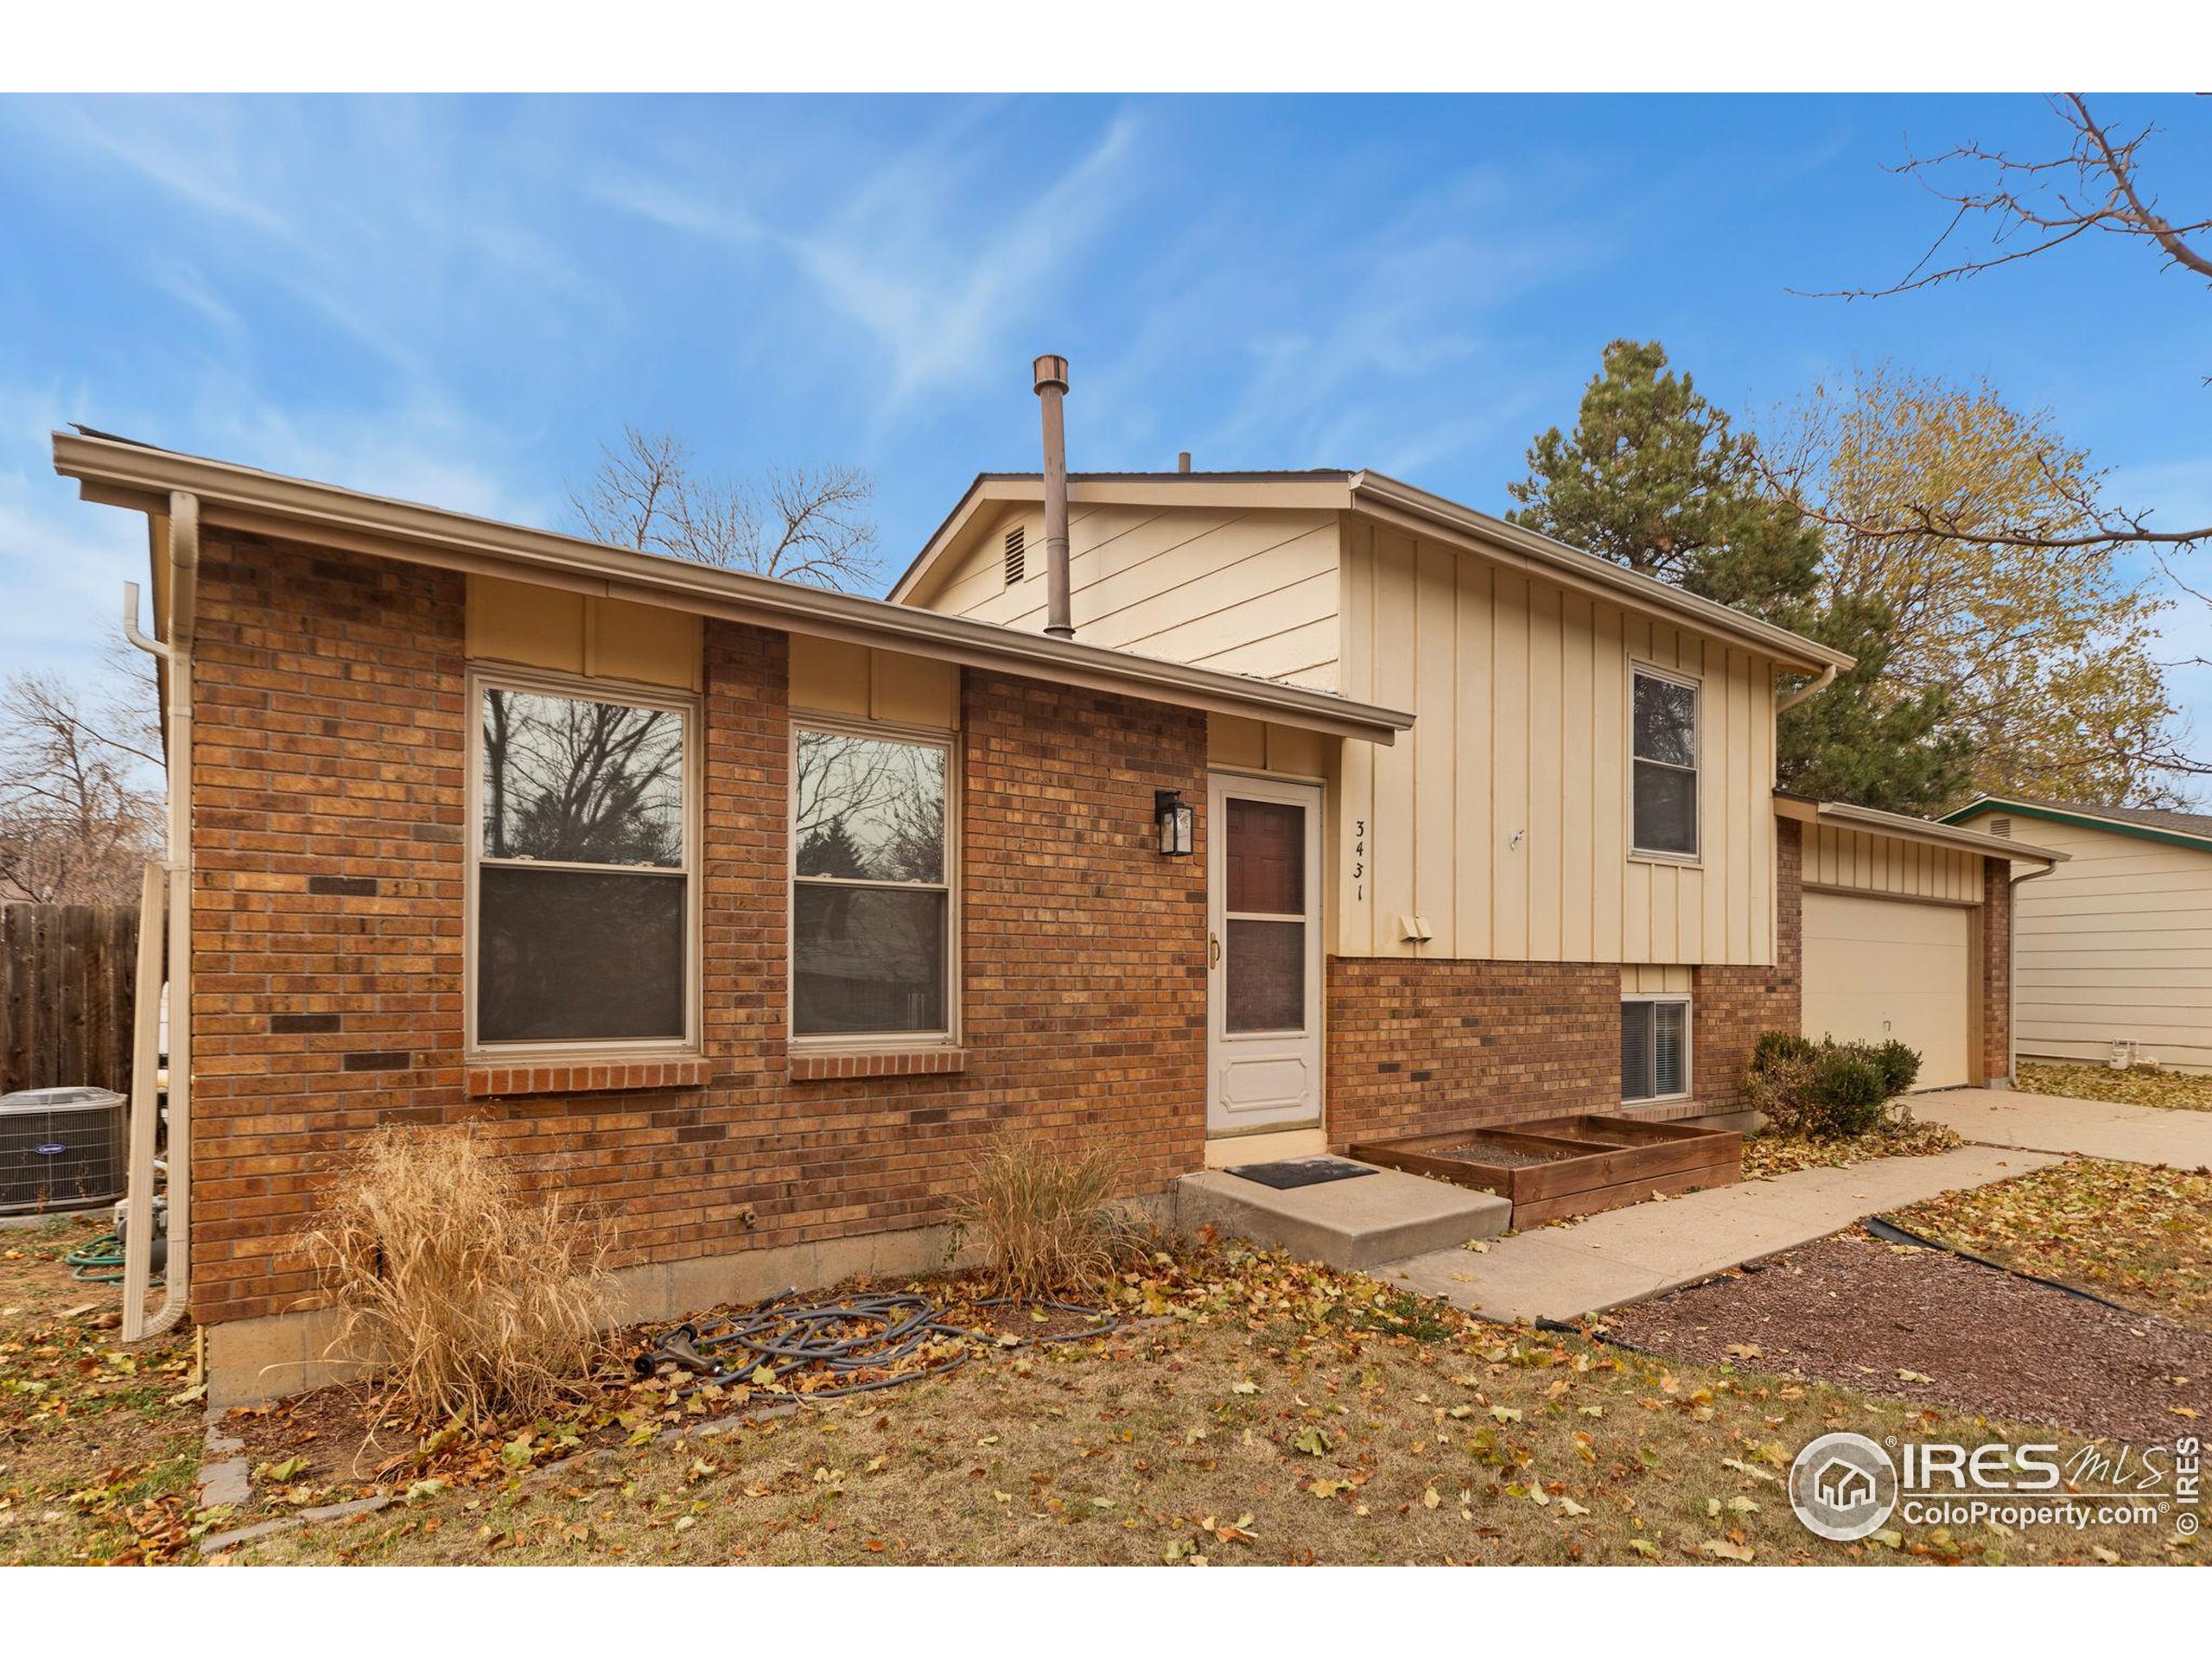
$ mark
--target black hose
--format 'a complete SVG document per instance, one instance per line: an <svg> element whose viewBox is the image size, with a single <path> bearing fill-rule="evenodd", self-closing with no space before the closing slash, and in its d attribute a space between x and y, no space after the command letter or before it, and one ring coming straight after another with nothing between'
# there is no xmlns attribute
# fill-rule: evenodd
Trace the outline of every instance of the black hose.
<svg viewBox="0 0 2212 1659"><path fill-rule="evenodd" d="M804 1390L806 1398L834 1398L876 1390L956 1370L970 1357L974 1343L1007 1345L1001 1338L948 1322L946 1308L914 1292L880 1293L836 1302L803 1303L789 1290L747 1311L701 1328L689 1324L674 1327L649 1345L634 1362L638 1375L649 1377L668 1364L691 1373L694 1380L680 1395L712 1386L772 1385L804 1370L850 1380ZM1085 1329L1039 1337L1016 1337L1011 1345L1081 1340L1112 1333L1122 1322L1105 1310L1055 1300L1027 1303L1013 1298L993 1298L969 1304L975 1308L1029 1306L1081 1315L1093 1322ZM897 1369L935 1344L953 1344L944 1355L909 1369Z"/></svg>
<svg viewBox="0 0 2212 1659"><path fill-rule="evenodd" d="M2143 1311L2112 1300L2074 1285L2025 1271L1910 1230L1881 1216L1865 1218L1859 1224L1872 1236L1891 1243L1901 1243L1946 1253L1984 1267L2060 1291L2068 1295L2138 1317L2144 1317Z"/></svg>

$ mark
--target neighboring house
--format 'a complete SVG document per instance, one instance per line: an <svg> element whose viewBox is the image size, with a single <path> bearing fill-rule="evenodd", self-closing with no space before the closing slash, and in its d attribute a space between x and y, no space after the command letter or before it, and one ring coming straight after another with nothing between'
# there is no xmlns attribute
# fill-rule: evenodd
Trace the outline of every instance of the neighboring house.
<svg viewBox="0 0 2212 1659"><path fill-rule="evenodd" d="M887 601L841 595L80 433L55 435L55 466L92 500L146 513L173 794L168 981L191 1016L171 1036L172 1226L168 1305L206 1325L214 1399L283 1392L318 1373L325 1330L296 1243L333 1160L378 1124L466 1122L613 1225L626 1312L639 1319L941 1259L946 1205L987 1137L1009 1123L1111 1148L1133 1195L1164 1195L1184 1173L1402 1134L1602 1109L1681 1117L1733 1113L1752 1039L1799 1023L1805 930L1819 893L1864 897L1906 931L1924 909L1960 917L1957 1081L2004 1076L2010 870L2050 861L2029 845L1774 794L1777 683L1815 680L1844 659L1789 633L1370 473L1075 479L1071 640L1039 632L1047 544L1039 479L981 479Z"/></svg>
<svg viewBox="0 0 2212 1659"><path fill-rule="evenodd" d="M2095 1063L2152 1064L2190 1071L2212 1071L2212 815L1987 796L1949 814L1946 821L2005 837L2018 833L2071 856L2046 878L2022 883L2017 897L2018 971L2015 998L2018 1052L2031 1058Z"/></svg>

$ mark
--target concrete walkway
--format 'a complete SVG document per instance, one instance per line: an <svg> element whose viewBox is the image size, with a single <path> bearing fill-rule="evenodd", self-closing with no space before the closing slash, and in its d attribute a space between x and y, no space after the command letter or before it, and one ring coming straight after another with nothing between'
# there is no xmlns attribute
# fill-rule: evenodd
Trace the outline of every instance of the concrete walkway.
<svg viewBox="0 0 2212 1659"><path fill-rule="evenodd" d="M1917 1118L1948 1126L1969 1141L1989 1146L2026 1148L2191 1169L2212 1165L2212 1113L1979 1089L1948 1090L1911 1097L1910 1104Z"/></svg>
<svg viewBox="0 0 2212 1659"><path fill-rule="evenodd" d="M1524 1320L1544 1317L1563 1321L1662 1293L1761 1256L1811 1242L1867 1217L1952 1191L1986 1185L2060 1160L2048 1153L1971 1146L1934 1156L1875 1160L1844 1168L1808 1170L1611 1211L1564 1227L1546 1227L1495 1242L1481 1254L1462 1248L1433 1251L1372 1269L1377 1275L1492 1317Z"/></svg>

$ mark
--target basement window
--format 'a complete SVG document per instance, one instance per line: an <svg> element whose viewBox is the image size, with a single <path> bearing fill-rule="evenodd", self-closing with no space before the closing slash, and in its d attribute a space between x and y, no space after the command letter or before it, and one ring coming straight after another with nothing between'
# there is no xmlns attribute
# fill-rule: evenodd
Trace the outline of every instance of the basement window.
<svg viewBox="0 0 2212 1659"><path fill-rule="evenodd" d="M1026 531L1021 526L1016 526L1007 532L1004 540L1003 568L1005 586L1010 588L1020 584L1026 576Z"/></svg>
<svg viewBox="0 0 2212 1659"><path fill-rule="evenodd" d="M952 770L950 741L864 725L842 728L823 725L795 731L792 774L791 1029L794 1039L848 1041L890 1036L950 1041L954 1027L950 978L955 925L948 805Z"/></svg>
<svg viewBox="0 0 2212 1659"><path fill-rule="evenodd" d="M1633 740L1631 848L1637 853L1694 859L1699 853L1698 683L1640 668L1633 672L1631 724Z"/></svg>
<svg viewBox="0 0 2212 1659"><path fill-rule="evenodd" d="M688 700L608 692L594 682L502 676L474 683L467 1018L472 1047L566 1050L588 1045L645 1048L688 1046L694 1039L696 844L691 786L696 711Z"/></svg>
<svg viewBox="0 0 2212 1659"><path fill-rule="evenodd" d="M1689 1002L1687 997L1630 999L1622 1003L1621 1027L1623 1101L1630 1103L1681 1098L1689 1093Z"/></svg>

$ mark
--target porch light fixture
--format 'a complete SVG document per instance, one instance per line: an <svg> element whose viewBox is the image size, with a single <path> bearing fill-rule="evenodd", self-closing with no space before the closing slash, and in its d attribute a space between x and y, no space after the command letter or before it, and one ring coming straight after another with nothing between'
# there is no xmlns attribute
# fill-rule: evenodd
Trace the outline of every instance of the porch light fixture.
<svg viewBox="0 0 2212 1659"><path fill-rule="evenodd" d="M1180 791L1162 789L1155 791L1155 817L1159 837L1159 853L1165 857L1189 856L1193 851L1194 813L1192 807L1184 800Z"/></svg>

